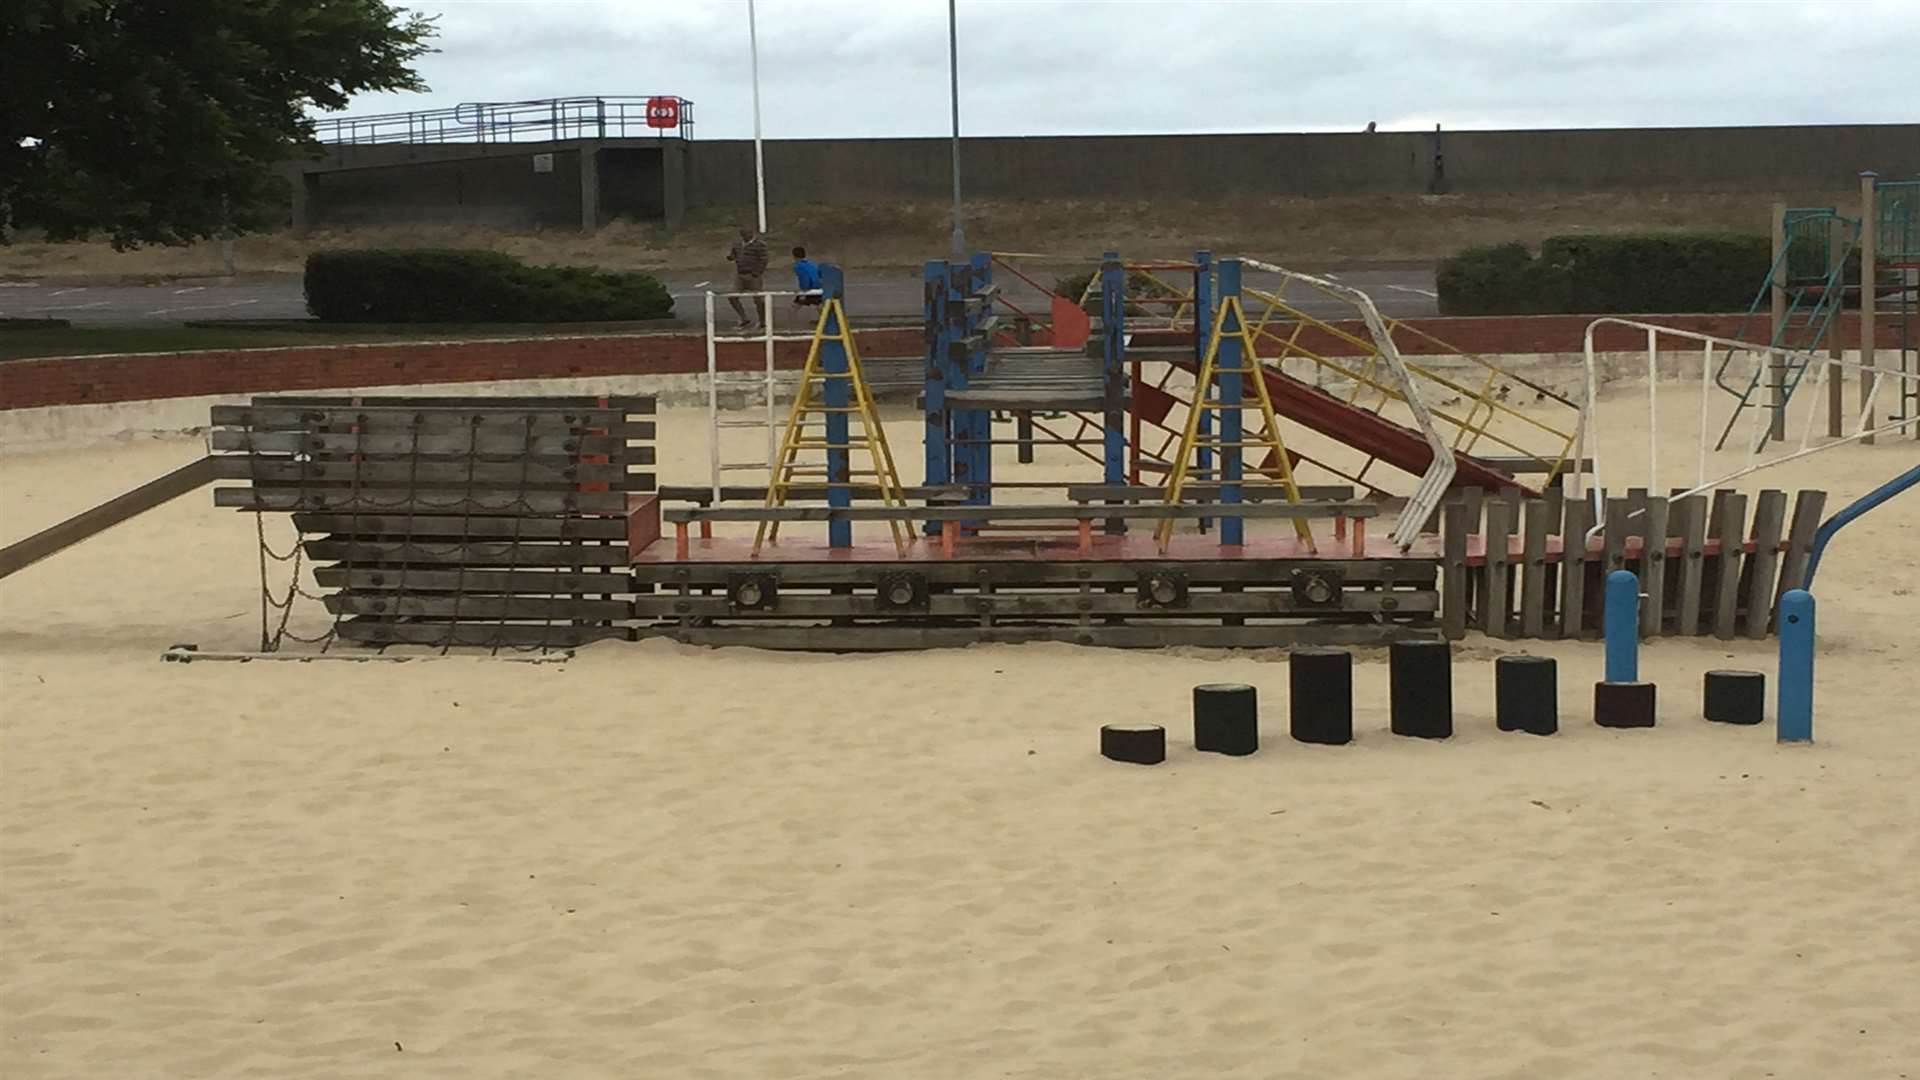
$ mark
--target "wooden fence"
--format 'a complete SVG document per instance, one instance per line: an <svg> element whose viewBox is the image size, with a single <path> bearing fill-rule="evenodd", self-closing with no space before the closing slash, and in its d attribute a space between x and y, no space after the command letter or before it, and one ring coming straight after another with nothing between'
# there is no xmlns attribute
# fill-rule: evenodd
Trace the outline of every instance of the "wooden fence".
<svg viewBox="0 0 1920 1080"><path fill-rule="evenodd" d="M1791 501L1783 490L1764 490L1755 497L1728 489L1671 500L1632 488L1625 497L1608 499L1597 523L1593 502L1550 491L1542 498L1523 498L1518 491L1472 492L1453 498L1441 508L1442 551L1441 618L1444 634L1458 640L1471 628L1499 638L1575 639L1600 637L1604 579L1614 569L1632 570L1641 580L1641 636L1710 634L1722 640L1765 637L1771 631L1779 595L1803 581L1808 554L1827 499L1825 491L1800 491Z"/></svg>

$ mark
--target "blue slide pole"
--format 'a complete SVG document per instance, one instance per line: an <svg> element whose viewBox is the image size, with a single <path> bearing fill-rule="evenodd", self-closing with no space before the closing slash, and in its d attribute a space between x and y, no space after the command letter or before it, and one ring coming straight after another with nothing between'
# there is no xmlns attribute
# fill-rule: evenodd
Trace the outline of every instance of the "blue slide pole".
<svg viewBox="0 0 1920 1080"><path fill-rule="evenodd" d="M1902 492L1920 483L1920 466L1916 466L1892 479L1843 509L1821 525L1815 535L1803 579L1803 588L1810 590L1826 546L1840 529L1867 512Z"/></svg>
<svg viewBox="0 0 1920 1080"><path fill-rule="evenodd" d="M1605 681L1617 683L1638 682L1637 657L1639 613L1639 587L1636 575L1627 570L1615 570L1608 575L1605 586L1604 607Z"/></svg>
<svg viewBox="0 0 1920 1080"><path fill-rule="evenodd" d="M1779 668L1777 676L1777 708L1776 727L1777 741L1784 743L1806 743L1812 741L1815 622L1815 599L1805 589L1792 589L1783 594L1779 607Z"/></svg>

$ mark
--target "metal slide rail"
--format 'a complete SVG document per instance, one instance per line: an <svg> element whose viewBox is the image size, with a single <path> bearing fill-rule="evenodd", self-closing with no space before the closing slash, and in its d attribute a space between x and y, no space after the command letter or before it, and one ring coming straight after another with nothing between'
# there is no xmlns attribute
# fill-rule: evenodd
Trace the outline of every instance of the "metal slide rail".
<svg viewBox="0 0 1920 1080"><path fill-rule="evenodd" d="M1813 400L1822 399L1817 390L1835 370L1856 372L1869 386L1852 431L1822 443L1814 443L1814 421L1822 410L1809 407L1797 447L1775 456L1762 456L1769 419L1761 409L1754 414L1758 432L1740 468L1710 479L1707 466L1710 456L1708 406L1715 377L1716 358L1724 351L1751 357L1757 369L1795 351L1778 346L1746 342L1619 317L1603 317L1590 322L1584 337L1588 423L1579 453L1585 458L1587 439L1593 439L1592 493L1596 514L1604 508L1603 459L1596 446L1600 433L1592 418L1597 391L1595 338L1598 327L1611 324L1645 331L1647 343L1648 464L1647 490L1651 493L1673 488L1662 484L1660 475L1658 406L1659 382L1657 366L1660 338L1671 338L1695 343L1700 352L1700 408L1697 452L1692 486L1668 497L1669 502L1711 490L1756 472L1896 429L1912 421L1901 418L1875 424L1874 415L1881 388L1888 381L1920 382L1920 374L1823 357L1816 366Z"/></svg>
<svg viewBox="0 0 1920 1080"><path fill-rule="evenodd" d="M1369 295L1359 289L1247 257L1243 262L1249 267L1281 275L1281 282L1271 295L1280 296L1289 283L1296 281L1353 306L1366 326L1379 362L1386 369L1387 379L1381 385L1390 387L1407 406L1417 431L1433 451L1432 462L1396 522L1391 540L1402 549L1410 548L1434 513L1453 480L1457 465L1452 451L1435 426L1434 419L1394 341L1387 320L1382 316Z"/></svg>
<svg viewBox="0 0 1920 1080"><path fill-rule="evenodd" d="M1546 487L1568 469L1584 412L1583 407L1550 388L1457 347L1406 323L1380 317L1380 330L1369 326L1372 342L1292 306L1284 300L1286 288L1295 280L1312 285L1315 279L1289 273L1273 291L1247 290L1270 305L1259 321L1259 336L1280 342L1282 350L1273 363L1300 357L1352 383L1345 403L1378 414L1395 402L1414 408L1397 381L1403 375L1410 386L1416 380L1469 405L1463 415L1443 407L1420 406L1431 417L1452 428L1451 451L1472 455L1486 442L1528 463ZM1399 359L1400 375L1384 379L1379 368L1386 363L1386 351L1379 343L1394 344L1396 335L1407 335L1443 352L1457 356L1483 374L1476 386L1459 380L1427 364ZM1571 431L1542 420L1508 402L1502 387L1520 386L1532 391L1539 402L1549 402L1570 411ZM1360 359L1322 356L1301 343L1300 338L1308 327L1363 351ZM1527 437L1507 434L1493 427L1497 420L1522 429ZM1285 336L1275 322L1292 327ZM1372 394L1371 405L1362 400Z"/></svg>
<svg viewBox="0 0 1920 1080"><path fill-rule="evenodd" d="M447 108L361 116L323 117L314 120L314 136L322 144L498 143L617 137L624 138L647 137L692 139L693 103L675 95L566 96L507 102L471 102ZM668 98L677 104L677 124L668 128L649 124L649 103Z"/></svg>
<svg viewBox="0 0 1920 1080"><path fill-rule="evenodd" d="M1800 587L1810 592L1825 549L1836 534L1847 525L1895 496L1920 484L1920 466L1915 466L1847 506L1823 523L1816 532Z"/></svg>

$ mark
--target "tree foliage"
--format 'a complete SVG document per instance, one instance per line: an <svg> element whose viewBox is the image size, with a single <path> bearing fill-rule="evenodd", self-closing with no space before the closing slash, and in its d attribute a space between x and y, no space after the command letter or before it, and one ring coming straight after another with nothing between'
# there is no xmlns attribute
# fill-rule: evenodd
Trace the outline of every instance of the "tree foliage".
<svg viewBox="0 0 1920 1080"><path fill-rule="evenodd" d="M55 240L107 234L117 246L183 243L216 235L230 222L238 230L259 226L283 204L273 164L298 155L313 137L308 108L340 109L358 92L425 89L410 63L429 50L432 21L379 0L5 0L0 13L0 64L4 65L4 92L0 92L0 210L18 224L40 226Z"/></svg>

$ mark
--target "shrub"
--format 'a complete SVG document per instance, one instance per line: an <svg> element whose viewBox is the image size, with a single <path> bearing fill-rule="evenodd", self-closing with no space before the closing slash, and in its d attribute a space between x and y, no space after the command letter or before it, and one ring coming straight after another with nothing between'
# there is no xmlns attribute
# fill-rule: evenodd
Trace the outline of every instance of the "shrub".
<svg viewBox="0 0 1920 1080"><path fill-rule="evenodd" d="M1768 238L1731 234L1675 233L1608 236L1562 236L1545 239L1536 259L1519 243L1471 249L1442 261L1435 276L1443 315L1558 313L1603 314L1623 313L1638 314L1746 311L1765 282L1772 260Z"/></svg>
<svg viewBox="0 0 1920 1080"><path fill-rule="evenodd" d="M312 252L306 261L305 290L308 310L325 322L423 323L428 322L572 322L641 320L668 317L674 304L665 287L650 274L558 266L529 266L506 254L466 250L355 250Z"/></svg>

